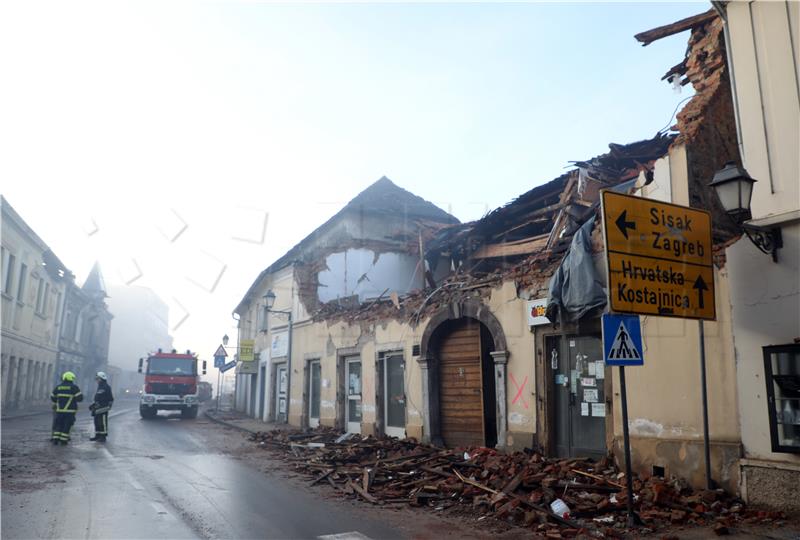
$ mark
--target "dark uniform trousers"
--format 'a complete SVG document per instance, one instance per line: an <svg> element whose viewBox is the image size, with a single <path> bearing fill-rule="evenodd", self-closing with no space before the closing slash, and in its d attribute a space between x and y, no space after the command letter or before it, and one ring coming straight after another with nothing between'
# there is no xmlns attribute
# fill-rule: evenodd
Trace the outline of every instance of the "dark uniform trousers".
<svg viewBox="0 0 800 540"><path fill-rule="evenodd" d="M100 440L105 440L108 435L108 414L113 402L113 395L110 387L106 381L100 381L92 406L92 413L94 417L95 437Z"/></svg>
<svg viewBox="0 0 800 540"><path fill-rule="evenodd" d="M74 383L65 381L55 387L51 395L51 399L54 403L54 415L51 440L65 444L70 440L70 431L75 422L75 417L77 410L77 403L83 400L83 396L79 388Z"/></svg>
<svg viewBox="0 0 800 540"><path fill-rule="evenodd" d="M108 433L108 412L109 408L106 407L103 412L94 411L94 419L95 435L103 438L107 437Z"/></svg>

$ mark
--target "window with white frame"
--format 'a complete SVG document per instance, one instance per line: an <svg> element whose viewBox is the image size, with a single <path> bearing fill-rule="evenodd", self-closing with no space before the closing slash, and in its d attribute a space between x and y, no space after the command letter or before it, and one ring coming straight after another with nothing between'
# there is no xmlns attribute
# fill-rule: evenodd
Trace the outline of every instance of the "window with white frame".
<svg viewBox="0 0 800 540"><path fill-rule="evenodd" d="M56 306L55 323L56 325L60 324L61 320L62 294L61 292L58 292L56 298Z"/></svg>
<svg viewBox="0 0 800 540"><path fill-rule="evenodd" d="M41 311L42 315L46 316L48 315L49 297L50 287L49 283L45 283L45 287L44 294Z"/></svg>
<svg viewBox="0 0 800 540"><path fill-rule="evenodd" d="M73 335L73 341L81 341L82 333L83 319L83 315L79 313L77 316L77 319Z"/></svg>
<svg viewBox="0 0 800 540"><path fill-rule="evenodd" d="M3 269L4 272L3 291L6 295L12 296L12 291L14 279L14 274L16 259L14 255L9 252L7 256L4 256L5 265Z"/></svg>
<svg viewBox="0 0 800 540"><path fill-rule="evenodd" d="M8 266L8 259L10 252L4 247L0 246L0 279L3 281L0 281L0 288L6 283L6 279Z"/></svg>
<svg viewBox="0 0 800 540"><path fill-rule="evenodd" d="M36 313L41 314L42 310L43 299L44 293L44 288L45 282L43 278L38 278L38 283L35 309Z"/></svg>
<svg viewBox="0 0 800 540"><path fill-rule="evenodd" d="M27 281L28 269L26 264L22 263L20 267L20 272L18 284L17 300L20 304L24 304L25 300L26 287Z"/></svg>

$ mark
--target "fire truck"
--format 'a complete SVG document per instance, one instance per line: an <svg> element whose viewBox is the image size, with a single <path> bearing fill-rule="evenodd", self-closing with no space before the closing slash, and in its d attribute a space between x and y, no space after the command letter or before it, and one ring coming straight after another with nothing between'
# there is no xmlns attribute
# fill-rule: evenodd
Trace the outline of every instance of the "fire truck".
<svg viewBox="0 0 800 540"><path fill-rule="evenodd" d="M152 419L157 415L159 410L167 410L180 411L183 418L193 419L197 416L199 404L198 385L199 381L198 358L188 350L184 353L177 353L174 349L168 353L164 352L160 349L147 357L144 381L144 389L140 397L140 414L143 419ZM140 357L138 372L143 373L145 359ZM202 374L206 374L206 361L202 361Z"/></svg>

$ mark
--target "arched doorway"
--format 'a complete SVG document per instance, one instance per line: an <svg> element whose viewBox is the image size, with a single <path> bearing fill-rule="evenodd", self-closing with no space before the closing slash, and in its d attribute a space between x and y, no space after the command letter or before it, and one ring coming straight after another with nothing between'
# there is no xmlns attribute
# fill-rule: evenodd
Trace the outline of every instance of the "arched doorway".
<svg viewBox="0 0 800 540"><path fill-rule="evenodd" d="M449 447L470 446L505 447L507 419L506 414L506 369L507 355L504 335L499 322L484 305L475 299L446 307L432 317L423 334L420 347L421 356L419 361L423 371L423 391L425 402L425 421L431 442Z"/></svg>
<svg viewBox="0 0 800 540"><path fill-rule="evenodd" d="M440 432L444 445L449 447L472 446L482 446L493 447L497 444L496 401L494 382L494 365L489 353L493 348L493 341L487 328L475 319L463 318L445 322L438 330L434 344L439 370Z"/></svg>

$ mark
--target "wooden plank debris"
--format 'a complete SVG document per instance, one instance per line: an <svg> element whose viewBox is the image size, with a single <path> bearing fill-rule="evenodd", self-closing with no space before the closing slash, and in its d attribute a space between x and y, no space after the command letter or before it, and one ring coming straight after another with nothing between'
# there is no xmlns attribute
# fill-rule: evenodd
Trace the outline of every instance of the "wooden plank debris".
<svg viewBox="0 0 800 540"><path fill-rule="evenodd" d="M688 17L670 24L665 25L646 31L638 33L634 36L644 47L659 39L688 30L706 23L718 17L717 11L713 8L703 13Z"/></svg>
<svg viewBox="0 0 800 540"><path fill-rule="evenodd" d="M451 450L420 444L415 441L352 435L343 439L337 430L321 427L302 437L291 438L285 429L251 435L251 440L265 450L281 449L291 441L304 441L291 448L294 453L279 451L272 454L291 468L310 477L309 485L328 483L340 497L358 498L375 505L405 504L442 510L455 506L470 509L479 520L489 517L526 527L538 536L569 537L578 535L616 537L626 532L626 494L618 480L619 472L609 457L598 461L581 458L549 459L539 454L519 452L502 453L490 448L472 447ZM650 529L693 523L712 525L724 518L727 527L751 516L742 502L720 491L693 491L685 485L653 477L634 480L636 510ZM557 515L551 511L550 504L557 499L563 500L570 509L569 515ZM779 520L782 515L774 514L768 519Z"/></svg>

